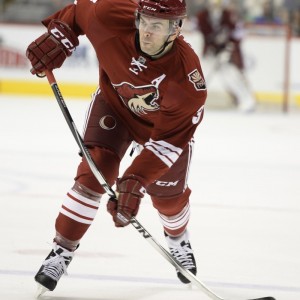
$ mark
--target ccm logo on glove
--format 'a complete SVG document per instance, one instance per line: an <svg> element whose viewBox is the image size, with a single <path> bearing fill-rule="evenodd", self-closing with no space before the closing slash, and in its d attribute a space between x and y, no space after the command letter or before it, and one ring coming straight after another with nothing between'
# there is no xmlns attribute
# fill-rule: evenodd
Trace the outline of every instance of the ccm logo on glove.
<svg viewBox="0 0 300 300"><path fill-rule="evenodd" d="M75 49L75 47L64 35L58 28L54 28L50 30L50 33L62 43L66 48L67 49L71 52L73 52Z"/></svg>

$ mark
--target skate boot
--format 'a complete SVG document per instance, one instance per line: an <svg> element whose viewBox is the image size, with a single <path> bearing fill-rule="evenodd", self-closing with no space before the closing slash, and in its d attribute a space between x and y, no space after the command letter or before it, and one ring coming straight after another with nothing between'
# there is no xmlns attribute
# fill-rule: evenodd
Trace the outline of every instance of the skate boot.
<svg viewBox="0 0 300 300"><path fill-rule="evenodd" d="M74 253L58 245L54 241L53 248L49 255L48 255L37 273L34 278L38 285L37 297L38 297L47 291L52 291L56 288L57 283L63 274L67 274L67 268L71 261L73 257Z"/></svg>
<svg viewBox="0 0 300 300"><path fill-rule="evenodd" d="M166 240L168 244L168 246L172 255L177 261L181 263L182 266L193 274L196 275L197 270L196 263L191 246L190 242L189 241L188 232L186 231L182 236L174 238L174 237L169 236L165 233ZM191 282L178 270L175 271L177 271L177 275L179 279L182 283L187 284Z"/></svg>

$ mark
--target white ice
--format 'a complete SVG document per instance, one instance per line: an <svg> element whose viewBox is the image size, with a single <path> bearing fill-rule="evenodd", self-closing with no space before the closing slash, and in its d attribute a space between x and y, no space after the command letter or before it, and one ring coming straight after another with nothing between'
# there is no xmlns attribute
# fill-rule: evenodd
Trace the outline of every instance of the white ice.
<svg viewBox="0 0 300 300"><path fill-rule="evenodd" d="M189 227L192 244L198 264L198 278L220 297L231 300L255 298L271 295L278 300L300 300L300 111L284 114L279 110L259 111L245 116L233 110L216 111L207 109L203 122L196 133L195 151L190 177L190 186L193 191L191 199L192 213ZM0 95L0 127L1 135L0 158L0 192L1 196L0 221L1 239L0 254L0 300L25 300L34 299L36 287L33 277L51 248L55 219L65 194L71 186L79 159L77 146L55 100ZM187 287L178 282L173 268L132 226L116 230L104 206L108 198L104 198L95 221L83 239L75 257L69 268L69 275L62 278L55 291L47 293L40 299L47 300L204 300L209 299L200 289ZM166 248L160 221L150 201L147 197L142 203L137 220ZM88 101L65 99L80 131ZM127 155L122 165L123 170L131 161Z"/></svg>

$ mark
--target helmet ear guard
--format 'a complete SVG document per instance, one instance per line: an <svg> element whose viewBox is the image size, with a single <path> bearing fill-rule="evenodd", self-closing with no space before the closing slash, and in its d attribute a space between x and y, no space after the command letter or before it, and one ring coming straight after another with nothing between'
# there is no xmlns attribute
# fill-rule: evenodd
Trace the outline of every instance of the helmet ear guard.
<svg viewBox="0 0 300 300"><path fill-rule="evenodd" d="M170 24L169 27L170 25L169 33L171 34L175 34L178 28L180 33L181 27L182 29L183 23L184 21L181 19L177 19L179 20L170 20Z"/></svg>

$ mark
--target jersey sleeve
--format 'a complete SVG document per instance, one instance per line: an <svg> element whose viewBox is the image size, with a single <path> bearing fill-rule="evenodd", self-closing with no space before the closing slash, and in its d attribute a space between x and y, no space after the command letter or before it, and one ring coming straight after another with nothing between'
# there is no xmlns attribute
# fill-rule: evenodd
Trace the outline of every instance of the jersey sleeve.
<svg viewBox="0 0 300 300"><path fill-rule="evenodd" d="M69 25L72 30L74 31L77 36L85 34L84 33L80 26L76 23L76 19L77 7L75 4L70 4L46 18L47 19L42 20L42 24L47 27L52 20L57 19Z"/></svg>
<svg viewBox="0 0 300 300"><path fill-rule="evenodd" d="M121 34L130 28L134 28L134 20L133 16L137 5L134 0L121 1L97 0L76 0L74 3L67 6L43 20L42 23L47 27L52 19L58 19L68 24L77 35L85 34L89 36L96 34L98 39L103 40L117 34Z"/></svg>

